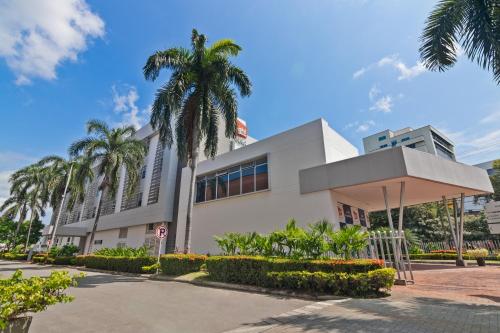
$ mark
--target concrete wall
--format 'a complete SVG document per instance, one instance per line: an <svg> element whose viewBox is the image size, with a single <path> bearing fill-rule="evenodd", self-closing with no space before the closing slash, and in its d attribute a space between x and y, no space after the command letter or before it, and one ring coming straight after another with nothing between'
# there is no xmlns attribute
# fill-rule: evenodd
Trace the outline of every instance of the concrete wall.
<svg viewBox="0 0 500 333"><path fill-rule="evenodd" d="M291 217L295 218L300 225L305 226L309 223L325 218L335 225L337 220L334 193L326 191L305 195L300 194L298 173L300 169L323 164L328 160L333 161L357 155L357 149L332 130L324 120L320 119L249 145L239 149L200 163L198 173L199 175L218 170L265 155L268 155L269 190L195 204L192 229L192 251L200 253L217 253L218 249L213 239L214 235L221 235L227 232L247 232L254 231L266 233L283 227ZM185 227L190 169L184 168L182 175L176 245L181 250L184 245Z"/></svg>

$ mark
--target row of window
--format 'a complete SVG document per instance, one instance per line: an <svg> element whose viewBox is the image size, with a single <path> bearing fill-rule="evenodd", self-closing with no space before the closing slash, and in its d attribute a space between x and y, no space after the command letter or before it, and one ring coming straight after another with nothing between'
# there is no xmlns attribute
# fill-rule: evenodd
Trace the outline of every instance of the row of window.
<svg viewBox="0 0 500 333"><path fill-rule="evenodd" d="M397 140L392 140L391 142L391 146L394 147L397 145ZM410 137L406 137L401 139L401 142L404 142L410 140ZM386 139L386 136L381 136L380 138L379 136L379 141L382 141ZM384 144L379 146L381 147L379 148L384 148L388 147L388 144Z"/></svg>
<svg viewBox="0 0 500 333"><path fill-rule="evenodd" d="M268 189L268 169L267 156L254 161L240 165L235 166L228 169L218 171L218 172L198 177L196 183L196 202L201 202L224 198Z"/></svg>

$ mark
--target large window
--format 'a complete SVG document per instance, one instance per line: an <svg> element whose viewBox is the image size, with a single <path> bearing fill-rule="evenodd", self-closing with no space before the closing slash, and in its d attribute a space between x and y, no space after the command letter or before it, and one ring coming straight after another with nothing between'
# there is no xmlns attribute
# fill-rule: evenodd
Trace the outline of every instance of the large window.
<svg viewBox="0 0 500 333"><path fill-rule="evenodd" d="M197 177L196 188L196 202L203 202L218 199L265 190L269 188L267 156L253 161L226 169L220 170L215 173Z"/></svg>

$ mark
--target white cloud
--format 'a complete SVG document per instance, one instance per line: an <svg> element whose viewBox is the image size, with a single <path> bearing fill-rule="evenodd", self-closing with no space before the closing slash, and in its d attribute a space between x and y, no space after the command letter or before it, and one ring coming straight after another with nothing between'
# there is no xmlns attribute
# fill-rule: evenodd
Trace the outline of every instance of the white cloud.
<svg viewBox="0 0 500 333"><path fill-rule="evenodd" d="M0 206L8 198L10 190L10 185L8 181L11 174L16 170L31 163L35 162L36 159L27 155L20 153L9 151L0 151Z"/></svg>
<svg viewBox="0 0 500 333"><path fill-rule="evenodd" d="M368 94L370 100L373 101L381 92L377 85L373 85L370 90Z"/></svg>
<svg viewBox="0 0 500 333"><path fill-rule="evenodd" d="M365 132L367 131L374 126L375 126L375 122L372 120L367 120L369 121L361 122L357 121L350 123L345 126L345 129L349 129L353 128L355 131L356 132Z"/></svg>
<svg viewBox="0 0 500 333"><path fill-rule="evenodd" d="M390 66L397 70L399 73L398 80L409 80L413 78L418 76L427 71L425 67L422 62L418 62L414 65L409 67L401 60L397 54L386 56L376 62L369 65L358 70L353 74L353 78L356 79L360 77L369 71L375 68L379 68L383 67Z"/></svg>
<svg viewBox="0 0 500 333"><path fill-rule="evenodd" d="M371 111L375 111L379 112L388 113L392 111L393 104L393 100L391 96L390 95L386 95L376 100L374 104L369 108Z"/></svg>
<svg viewBox="0 0 500 333"><path fill-rule="evenodd" d="M8 198L10 190L10 186L8 180L13 171L11 170L7 170L5 171L0 171L0 205Z"/></svg>
<svg viewBox="0 0 500 333"><path fill-rule="evenodd" d="M487 124L496 122L500 121L500 111L495 111L497 112L494 112L481 119L480 122L482 124Z"/></svg>
<svg viewBox="0 0 500 333"><path fill-rule="evenodd" d="M89 39L104 36L104 23L100 17L92 12L84 0L7 0L0 2L0 57L5 58L7 64L16 76L15 83L19 85L30 84L32 78L39 78L50 80L57 78L56 67L66 60L76 61L79 53L85 50Z"/></svg>
<svg viewBox="0 0 500 333"><path fill-rule="evenodd" d="M139 97L137 90L135 86L123 85L122 87L112 86L112 96L114 107L114 112L121 115L121 121L115 124L119 126L128 125L132 125L137 129L143 126L148 120L149 111L151 107L141 110L136 103L138 101Z"/></svg>

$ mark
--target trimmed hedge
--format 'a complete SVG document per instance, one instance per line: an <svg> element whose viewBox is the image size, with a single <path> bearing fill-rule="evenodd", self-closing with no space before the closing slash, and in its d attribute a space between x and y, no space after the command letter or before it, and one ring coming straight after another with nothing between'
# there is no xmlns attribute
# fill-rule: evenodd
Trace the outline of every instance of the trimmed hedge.
<svg viewBox="0 0 500 333"><path fill-rule="evenodd" d="M383 261L375 260L304 260L282 259L270 258L251 256L211 256L206 259L207 270L210 274L210 278L216 281L257 285L262 285L266 283L268 277L266 273L273 272L284 272L297 271L333 273L363 273L383 268Z"/></svg>
<svg viewBox="0 0 500 333"><path fill-rule="evenodd" d="M383 268L364 273L349 274L344 272L338 273L312 272L303 271L283 272L273 272L267 273L267 281L266 286L269 287L281 289L302 290L317 293L326 293L335 295L352 296L376 296L381 294L381 289L389 290L394 285L394 276L396 271L391 268Z"/></svg>
<svg viewBox="0 0 500 333"><path fill-rule="evenodd" d="M46 263L48 256L47 254L37 254L32 257L32 262L37 263L43 264Z"/></svg>
<svg viewBox="0 0 500 333"><path fill-rule="evenodd" d="M14 253L10 253L6 252L8 253L3 253L0 258L7 260L27 260L28 254Z"/></svg>
<svg viewBox="0 0 500 333"><path fill-rule="evenodd" d="M156 262L156 258L152 257L114 257L108 256L90 255L85 256L77 256L75 260L76 264L81 266L82 262L85 267L90 268L121 272L136 273L142 273L144 272L142 268L144 266L148 266L152 265Z"/></svg>
<svg viewBox="0 0 500 333"><path fill-rule="evenodd" d="M456 260L457 258L457 254L449 253L426 253L424 254L412 254L410 255L410 259L415 260ZM473 260L476 259L465 253L464 252L463 257L466 260ZM490 256L484 259L488 260L500 260L500 259L495 257Z"/></svg>
<svg viewBox="0 0 500 333"><path fill-rule="evenodd" d="M75 265L76 263L76 257L72 256L66 256L62 257L53 257L55 258L49 257L46 260L47 265L48 264L59 265Z"/></svg>
<svg viewBox="0 0 500 333"><path fill-rule="evenodd" d="M177 276L199 271L201 267L205 262L208 257L204 255L190 254L167 254L160 257L160 265L162 273L168 275Z"/></svg>

